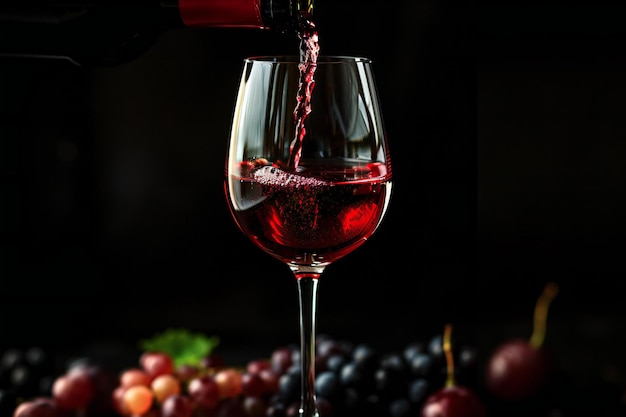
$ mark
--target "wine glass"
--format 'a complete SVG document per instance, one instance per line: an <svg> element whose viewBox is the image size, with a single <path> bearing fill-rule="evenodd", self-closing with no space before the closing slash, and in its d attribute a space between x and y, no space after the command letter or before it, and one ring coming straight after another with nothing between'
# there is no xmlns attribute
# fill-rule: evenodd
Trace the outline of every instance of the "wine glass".
<svg viewBox="0 0 626 417"><path fill-rule="evenodd" d="M315 325L318 284L321 275L328 266L361 246L377 229L389 205L392 187L392 173L389 152L371 62L368 58L320 55L314 63L303 63L297 56L257 57L245 59L234 114L225 171L225 194L232 215L240 230L265 252L285 263L296 278L299 297L300 328L301 398L299 413L301 417L317 417L315 390Z"/></svg>

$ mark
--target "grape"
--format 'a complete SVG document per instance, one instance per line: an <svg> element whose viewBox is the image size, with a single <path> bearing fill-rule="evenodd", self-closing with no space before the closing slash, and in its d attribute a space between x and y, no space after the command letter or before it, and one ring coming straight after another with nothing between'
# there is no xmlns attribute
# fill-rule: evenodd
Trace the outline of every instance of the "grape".
<svg viewBox="0 0 626 417"><path fill-rule="evenodd" d="M17 397L26 398L48 395L51 389L53 379L55 379L58 373L54 370L54 363L51 357L41 348L36 346L25 349L11 348L4 351L0 358L0 389L4 389L11 390Z"/></svg>
<svg viewBox="0 0 626 417"><path fill-rule="evenodd" d="M268 388L265 383L265 382L258 373L250 373L246 372L241 375L241 390L243 395L249 397L260 397L266 393Z"/></svg>
<svg viewBox="0 0 626 417"><path fill-rule="evenodd" d="M164 400L161 406L161 417L192 417L193 408L192 403L189 397L179 394L173 394Z"/></svg>
<svg viewBox="0 0 626 417"><path fill-rule="evenodd" d="M245 396L243 399L242 406L243 410L247 417L265 417L268 406L267 401L261 397L255 396Z"/></svg>
<svg viewBox="0 0 626 417"><path fill-rule="evenodd" d="M257 374L261 372L262 370L271 369L272 367L272 363L270 360L264 359L259 359L257 360L253 360L249 362L248 363L246 369L247 373L253 374Z"/></svg>
<svg viewBox="0 0 626 417"><path fill-rule="evenodd" d="M11 369L20 364L24 362L24 356L23 352L19 349L12 348L5 351L0 359L0 366L3 370L7 369Z"/></svg>
<svg viewBox="0 0 626 417"><path fill-rule="evenodd" d="M157 402L161 403L169 397L180 393L181 389L179 380L174 376L170 374L164 374L158 376L154 378L150 386L154 394L155 398Z"/></svg>
<svg viewBox="0 0 626 417"><path fill-rule="evenodd" d="M334 412L333 410L334 410L331 402L324 398L316 398L316 407L318 411L319 417L332 417Z"/></svg>
<svg viewBox="0 0 626 417"><path fill-rule="evenodd" d="M242 393L242 376L240 372L233 368L228 368L218 371L214 376L214 380L218 387L219 393L221 398L232 398L236 397Z"/></svg>
<svg viewBox="0 0 626 417"><path fill-rule="evenodd" d="M43 348L36 346L34 346L27 349L24 354L25 361L32 366L38 366L45 367L50 365L50 360L49 356Z"/></svg>
<svg viewBox="0 0 626 417"><path fill-rule="evenodd" d="M498 397L508 401L518 401L526 398L537 392L547 380L551 369L549 353L543 348L534 348L526 340L512 340L499 346L490 357L485 373L487 386L492 393Z"/></svg>
<svg viewBox="0 0 626 417"><path fill-rule="evenodd" d="M263 380L265 386L265 390L266 394L276 394L279 389L279 380L280 376L275 372L271 369L264 369L258 372L259 377Z"/></svg>
<svg viewBox="0 0 626 417"><path fill-rule="evenodd" d="M283 402L289 403L298 399L300 394L301 381L300 374L291 372L293 373L285 373L280 377L279 382L279 388L278 393Z"/></svg>
<svg viewBox="0 0 626 417"><path fill-rule="evenodd" d="M419 403L423 402L427 395L428 394L429 386L428 380L423 378L418 378L413 380L409 383L408 390L408 398L411 402L415 403Z"/></svg>
<svg viewBox="0 0 626 417"><path fill-rule="evenodd" d="M175 374L179 377L180 381L188 381L195 377L197 377L200 373L200 369L196 366L187 364L183 364L176 369Z"/></svg>
<svg viewBox="0 0 626 417"><path fill-rule="evenodd" d="M237 399L231 398L227 398L219 403L215 413L215 417L246 417L243 407L242 402Z"/></svg>
<svg viewBox="0 0 626 417"><path fill-rule="evenodd" d="M285 373L293 364L293 360L292 356L293 350L289 347L282 347L277 349L273 352L271 357L272 369L279 374Z"/></svg>
<svg viewBox="0 0 626 417"><path fill-rule="evenodd" d="M412 409L410 401L405 398L399 398L392 401L389 405L389 413L391 417L408 417L411 413Z"/></svg>
<svg viewBox="0 0 626 417"><path fill-rule="evenodd" d="M152 406L154 398L154 394L148 387L141 385L128 387L124 392L122 398L124 408L132 414L142 415L148 411Z"/></svg>
<svg viewBox="0 0 626 417"><path fill-rule="evenodd" d="M130 414L129 410L128 410L124 401L124 394L127 389L121 386L117 386L113 391L111 397L112 404L113 408L118 414L122 415L126 415Z"/></svg>
<svg viewBox="0 0 626 417"><path fill-rule="evenodd" d="M215 368L220 368L226 365L225 364L223 357L217 353L213 352L201 360L201 366L206 369Z"/></svg>
<svg viewBox="0 0 626 417"><path fill-rule="evenodd" d="M121 374L119 383L122 387L127 388L134 386L149 386L151 382L151 377L144 370L136 368L132 368L124 370Z"/></svg>
<svg viewBox="0 0 626 417"><path fill-rule="evenodd" d="M160 352L144 352L140 358L140 364L142 368L151 379L161 375L170 374L174 372L174 363L172 358L168 354Z"/></svg>
<svg viewBox="0 0 626 417"><path fill-rule="evenodd" d="M340 381L338 377L334 372L330 371L326 371L318 374L315 380L315 386L316 394L332 402L338 400L342 393L342 389Z"/></svg>
<svg viewBox="0 0 626 417"><path fill-rule="evenodd" d="M61 417L62 414L52 399L40 398L32 400L27 401L20 404L15 410L12 417Z"/></svg>
<svg viewBox="0 0 626 417"><path fill-rule="evenodd" d="M287 406L284 403L280 402L276 402L269 405L266 411L266 417L285 417L286 415L286 410Z"/></svg>
<svg viewBox="0 0 626 417"><path fill-rule="evenodd" d="M339 373L344 364L347 362L347 358L342 355L336 354L332 354L334 355L329 356L326 361L326 369L332 371L336 373Z"/></svg>
<svg viewBox="0 0 626 417"><path fill-rule="evenodd" d="M34 375L32 370L26 364L21 364L14 367L10 373L10 382L18 394L23 396L28 395L38 388L37 385L36 375Z"/></svg>
<svg viewBox="0 0 626 417"><path fill-rule="evenodd" d="M52 394L60 408L71 410L85 409L91 401L94 395L94 387L91 379L89 375L86 371L76 371L67 373L58 377L53 384L52 389Z"/></svg>
<svg viewBox="0 0 626 417"><path fill-rule="evenodd" d="M353 387L364 391L367 385L366 376L366 371L361 368L358 363L354 362L348 362L341 368L340 373L340 380L342 384L348 387Z"/></svg>
<svg viewBox="0 0 626 417"><path fill-rule="evenodd" d="M377 363L378 355L376 351L372 346L365 344L358 344L354 349L352 354L352 358L353 362L363 369L369 370L373 370Z"/></svg>
<svg viewBox="0 0 626 417"><path fill-rule="evenodd" d="M212 377L205 375L199 376L191 380L188 385L187 391L194 403L200 407L208 409L213 409L218 404L220 395L218 385Z"/></svg>
<svg viewBox="0 0 626 417"><path fill-rule="evenodd" d="M412 342L405 347L403 351L403 356L406 362L410 363L413 356L414 355L418 353L425 353L426 351L426 346L421 342Z"/></svg>
<svg viewBox="0 0 626 417"><path fill-rule="evenodd" d="M421 410L420 417L484 417L486 412L483 405L472 391L465 387L461 386L451 386L442 388L429 396L425 402Z"/></svg>
<svg viewBox="0 0 626 417"><path fill-rule="evenodd" d="M433 357L429 354L425 353L417 353L412 356L409 364L411 371L414 376L421 377L426 377L430 375L435 366Z"/></svg>
<svg viewBox="0 0 626 417"><path fill-rule="evenodd" d="M392 368L385 368L381 367L374 373L376 390L383 398L388 399L398 394L396 393L402 392L407 383L405 376L402 372Z"/></svg>

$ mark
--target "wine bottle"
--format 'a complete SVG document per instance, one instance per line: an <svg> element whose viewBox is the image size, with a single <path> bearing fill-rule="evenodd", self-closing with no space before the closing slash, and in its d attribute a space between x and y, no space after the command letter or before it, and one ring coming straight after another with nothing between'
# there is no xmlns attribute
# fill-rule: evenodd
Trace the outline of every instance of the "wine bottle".
<svg viewBox="0 0 626 417"><path fill-rule="evenodd" d="M313 0L66 0L19 0L8 5L0 4L0 57L65 58L79 65L114 65L132 60L148 49L151 44L166 30L188 27L227 28L249 28L284 32L297 30L301 17L313 14Z"/></svg>

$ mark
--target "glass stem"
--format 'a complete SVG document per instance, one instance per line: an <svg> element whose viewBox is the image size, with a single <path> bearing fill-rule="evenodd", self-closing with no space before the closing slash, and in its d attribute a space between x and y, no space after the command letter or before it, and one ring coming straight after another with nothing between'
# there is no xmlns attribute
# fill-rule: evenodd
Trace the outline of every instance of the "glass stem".
<svg viewBox="0 0 626 417"><path fill-rule="evenodd" d="M315 325L317 298L317 291L319 274L309 273L304 274L296 273L299 296L300 326L301 377L301 400L299 412L299 417L318 417L318 412L316 408L315 387Z"/></svg>

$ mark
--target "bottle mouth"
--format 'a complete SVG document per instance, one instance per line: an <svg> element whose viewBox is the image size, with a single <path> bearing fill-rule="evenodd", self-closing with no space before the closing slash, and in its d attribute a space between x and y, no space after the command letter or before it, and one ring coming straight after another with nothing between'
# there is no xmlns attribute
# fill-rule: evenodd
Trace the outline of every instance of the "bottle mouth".
<svg viewBox="0 0 626 417"><path fill-rule="evenodd" d="M338 55L319 55L316 62L318 64L331 64L354 63L372 63L371 59L360 56ZM297 55L279 55L275 56L252 56L244 59L245 63L261 62L283 64L298 64L302 62L302 59Z"/></svg>

